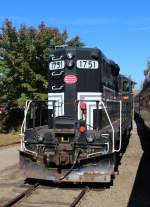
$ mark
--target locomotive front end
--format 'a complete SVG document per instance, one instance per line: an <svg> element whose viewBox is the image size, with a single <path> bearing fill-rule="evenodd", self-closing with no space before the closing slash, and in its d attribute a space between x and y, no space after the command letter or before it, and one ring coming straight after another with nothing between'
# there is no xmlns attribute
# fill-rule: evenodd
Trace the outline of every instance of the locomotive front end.
<svg viewBox="0 0 150 207"><path fill-rule="evenodd" d="M108 100L107 107L104 98L104 91L102 75L103 60L103 56L100 50L87 48L60 48L50 52L49 58L49 69L48 76L49 80L48 93L48 101L28 101L26 105L24 121L22 127L22 138L20 154L20 166L22 171L26 177L50 180L56 182L74 182L78 183L83 182L110 182L114 172L116 145L115 137L120 131L115 132L114 126L110 118L108 108L111 108ZM116 94L113 92L113 103L119 109L115 114L116 118L115 122L118 123L117 128L121 126L120 122L121 112L121 102L116 100ZM113 78L112 82L115 82Z"/></svg>

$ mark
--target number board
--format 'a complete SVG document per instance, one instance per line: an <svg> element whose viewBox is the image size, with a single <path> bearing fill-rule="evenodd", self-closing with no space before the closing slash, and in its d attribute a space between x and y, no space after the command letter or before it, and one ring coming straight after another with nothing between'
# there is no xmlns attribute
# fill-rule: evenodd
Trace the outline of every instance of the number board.
<svg viewBox="0 0 150 207"><path fill-rule="evenodd" d="M98 65L98 61L92 60L77 60L76 64L77 68L82 69L98 69L99 63Z"/></svg>
<svg viewBox="0 0 150 207"><path fill-rule="evenodd" d="M64 69L65 67L65 63L62 59L61 61L54 61L49 63L49 69L51 70L55 70Z"/></svg>

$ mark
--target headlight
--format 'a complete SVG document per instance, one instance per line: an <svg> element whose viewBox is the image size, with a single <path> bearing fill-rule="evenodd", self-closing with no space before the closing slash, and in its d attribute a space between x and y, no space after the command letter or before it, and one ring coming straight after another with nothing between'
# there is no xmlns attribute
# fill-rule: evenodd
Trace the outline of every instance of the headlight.
<svg viewBox="0 0 150 207"><path fill-rule="evenodd" d="M70 51L69 53L68 51L67 56L68 59L72 59L73 57L73 55Z"/></svg>
<svg viewBox="0 0 150 207"><path fill-rule="evenodd" d="M67 60L66 64L68 68L69 66L69 68L73 67L74 63L73 60Z"/></svg>
<svg viewBox="0 0 150 207"><path fill-rule="evenodd" d="M93 142L95 138L94 135L90 135L86 137L87 141L87 142L92 143Z"/></svg>
<svg viewBox="0 0 150 207"><path fill-rule="evenodd" d="M39 142L43 142L44 137L40 136L42 135L37 135L39 136L37 137Z"/></svg>
<svg viewBox="0 0 150 207"><path fill-rule="evenodd" d="M91 57L97 60L99 58L99 54L96 52L92 52Z"/></svg>

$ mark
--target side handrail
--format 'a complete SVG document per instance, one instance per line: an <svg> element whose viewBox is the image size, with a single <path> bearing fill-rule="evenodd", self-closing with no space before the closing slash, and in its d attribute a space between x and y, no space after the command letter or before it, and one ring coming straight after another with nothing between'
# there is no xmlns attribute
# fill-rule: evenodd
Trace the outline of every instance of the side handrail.
<svg viewBox="0 0 150 207"><path fill-rule="evenodd" d="M56 87L54 84L52 87L53 92L54 91L62 90L64 86L64 85L59 86L61 87Z"/></svg>
<svg viewBox="0 0 150 207"><path fill-rule="evenodd" d="M55 73L57 72L53 72L50 74L54 77L56 77L57 75L57 77L62 75L64 72L65 71L61 71L59 72Z"/></svg>
<svg viewBox="0 0 150 207"><path fill-rule="evenodd" d="M119 134L119 145L118 149L115 149L115 142L114 144L114 148L113 152L119 152L121 150L122 140L122 100L116 101L118 100L107 100L107 102L116 102L120 103L120 120L119 129L120 127Z"/></svg>
<svg viewBox="0 0 150 207"><path fill-rule="evenodd" d="M105 105L103 101L100 101L103 106L105 112L108 119L110 125L112 129L112 149L113 153L115 151L114 147L115 148L114 133L114 128L111 120L108 113Z"/></svg>
<svg viewBox="0 0 150 207"><path fill-rule="evenodd" d="M115 152L119 152L121 150L122 142L122 102L120 99L120 138L119 145L118 149L115 149Z"/></svg>

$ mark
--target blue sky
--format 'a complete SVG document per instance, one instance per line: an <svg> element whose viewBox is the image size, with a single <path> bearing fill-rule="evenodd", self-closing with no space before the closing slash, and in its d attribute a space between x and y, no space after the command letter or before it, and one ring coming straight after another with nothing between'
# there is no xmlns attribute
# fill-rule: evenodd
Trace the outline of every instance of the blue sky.
<svg viewBox="0 0 150 207"><path fill-rule="evenodd" d="M43 20L48 26L57 27L62 31L67 29L70 38L78 34L87 47L99 47L107 57L113 60L120 65L121 73L133 77L131 78L137 82L136 88L140 87L144 79L143 71L146 69L147 61L150 57L150 0L84 0L20 0L7 0L4 1L0 0L0 27L6 18L11 19L14 25L17 27L22 23L28 25L37 26Z"/></svg>

